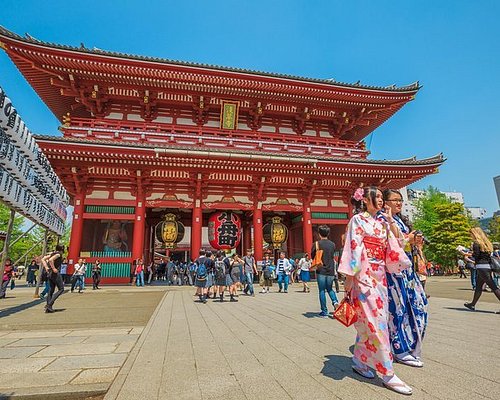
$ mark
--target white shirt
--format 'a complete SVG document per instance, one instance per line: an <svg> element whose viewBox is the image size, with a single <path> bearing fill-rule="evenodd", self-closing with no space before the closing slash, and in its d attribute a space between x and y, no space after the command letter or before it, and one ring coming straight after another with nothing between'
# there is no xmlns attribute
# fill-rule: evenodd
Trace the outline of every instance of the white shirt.
<svg viewBox="0 0 500 400"><path fill-rule="evenodd" d="M86 269L86 264L81 265L77 263L74 266L75 275L85 275Z"/></svg>
<svg viewBox="0 0 500 400"><path fill-rule="evenodd" d="M299 262L299 266L302 271L309 271L312 263L311 259L306 260L306 258L301 258Z"/></svg>

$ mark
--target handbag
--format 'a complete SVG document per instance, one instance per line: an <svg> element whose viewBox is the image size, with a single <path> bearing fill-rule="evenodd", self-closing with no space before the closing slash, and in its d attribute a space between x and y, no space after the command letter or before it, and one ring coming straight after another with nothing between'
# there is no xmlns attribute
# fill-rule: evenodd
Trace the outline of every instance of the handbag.
<svg viewBox="0 0 500 400"><path fill-rule="evenodd" d="M350 295L346 295L342 300L335 311L332 316L345 326L348 327L357 321L357 315L355 310L351 303Z"/></svg>
<svg viewBox="0 0 500 400"><path fill-rule="evenodd" d="M323 266L322 255L323 257L323 250L319 248L319 244L317 240L315 243L315 256L312 262L310 269L310 271L315 271L319 268Z"/></svg>
<svg viewBox="0 0 500 400"><path fill-rule="evenodd" d="M500 273L500 258L496 257L497 256L492 256L490 262L490 267L492 272L496 273Z"/></svg>

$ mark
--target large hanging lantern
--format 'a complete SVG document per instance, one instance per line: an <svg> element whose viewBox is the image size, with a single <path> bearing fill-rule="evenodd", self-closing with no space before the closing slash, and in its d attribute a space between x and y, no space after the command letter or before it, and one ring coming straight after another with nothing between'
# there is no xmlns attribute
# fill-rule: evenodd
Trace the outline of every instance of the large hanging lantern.
<svg viewBox="0 0 500 400"><path fill-rule="evenodd" d="M165 244L165 248L170 249L175 248L176 244L180 242L184 238L185 229L184 225L178 221L176 215L171 213L165 214L164 221L157 224L155 230L156 238L161 242Z"/></svg>
<svg viewBox="0 0 500 400"><path fill-rule="evenodd" d="M220 250L230 250L235 248L239 245L241 238L241 220L238 215L230 211L220 211L211 215L208 222L208 236L210 245L214 248Z"/></svg>
<svg viewBox="0 0 500 400"><path fill-rule="evenodd" d="M263 237L266 242L272 245L274 249L280 249L282 244L287 241L288 233L288 229L281 221L281 217L275 216L270 222L266 223L263 227Z"/></svg>

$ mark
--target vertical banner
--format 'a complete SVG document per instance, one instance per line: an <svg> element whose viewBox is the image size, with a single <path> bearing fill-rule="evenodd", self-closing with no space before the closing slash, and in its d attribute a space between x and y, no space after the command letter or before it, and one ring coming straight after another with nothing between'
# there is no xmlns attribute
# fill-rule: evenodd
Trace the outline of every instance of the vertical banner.
<svg viewBox="0 0 500 400"><path fill-rule="evenodd" d="M238 101L234 101L222 100L221 105L220 128L223 129L232 130L237 129L238 121L239 103Z"/></svg>

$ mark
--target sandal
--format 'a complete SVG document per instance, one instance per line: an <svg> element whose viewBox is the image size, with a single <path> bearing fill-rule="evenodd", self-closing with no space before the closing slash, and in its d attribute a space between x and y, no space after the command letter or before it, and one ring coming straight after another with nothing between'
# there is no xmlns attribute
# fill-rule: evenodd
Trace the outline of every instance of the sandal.
<svg viewBox="0 0 500 400"><path fill-rule="evenodd" d="M409 366L419 368L423 367L423 363L421 360L417 359L412 356L405 356L408 357L407 359L403 358L394 357L394 360L399 363Z"/></svg>
<svg viewBox="0 0 500 400"><path fill-rule="evenodd" d="M352 370L363 377L369 379L373 379L375 378L375 374L368 368L364 369L359 367L356 365L352 365Z"/></svg>
<svg viewBox="0 0 500 400"><path fill-rule="evenodd" d="M388 389L403 395L412 395L412 388L407 385L404 383L397 383L399 382L389 383L383 382L383 385Z"/></svg>

